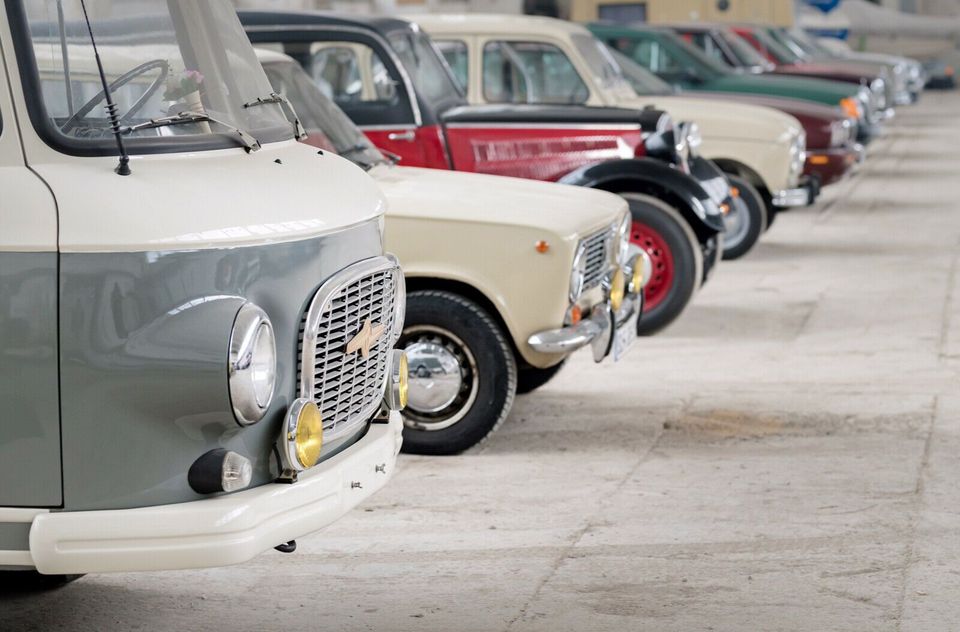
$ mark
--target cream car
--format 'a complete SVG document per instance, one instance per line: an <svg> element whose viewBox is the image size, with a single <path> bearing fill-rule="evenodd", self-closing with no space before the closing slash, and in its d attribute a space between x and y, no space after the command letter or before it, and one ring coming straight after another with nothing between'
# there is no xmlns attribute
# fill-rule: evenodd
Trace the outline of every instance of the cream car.
<svg viewBox="0 0 960 632"><path fill-rule="evenodd" d="M652 269L644 252L629 258L628 237L630 218L624 198L597 190L504 177L399 166L374 147L346 115L320 91L292 57L266 50L257 52L275 90L290 100L307 131L307 141L325 152L337 152L367 170L385 194L389 208L386 218L386 246L400 258L408 289L405 323L398 345L409 357L409 401L404 413L404 450L424 454L448 454L462 451L485 439L508 415L516 392L528 392L549 381L573 351L589 346L596 361L621 358L635 339L641 305L640 292Z"/></svg>
<svg viewBox="0 0 960 632"><path fill-rule="evenodd" d="M468 14L464 15L418 15L415 19L439 46L472 103L575 103L595 106L652 107L669 112L675 120L695 122L699 133L691 134L699 152L726 170L743 203L728 215L724 250L725 258L735 258L749 249L757 235L745 233L764 229L768 211L765 200L782 207L807 205L808 191L799 185L805 159L805 134L798 119L768 107L691 99L677 96L639 96L624 79L608 50L585 27L561 20L530 16ZM745 222L744 213L752 214Z"/></svg>

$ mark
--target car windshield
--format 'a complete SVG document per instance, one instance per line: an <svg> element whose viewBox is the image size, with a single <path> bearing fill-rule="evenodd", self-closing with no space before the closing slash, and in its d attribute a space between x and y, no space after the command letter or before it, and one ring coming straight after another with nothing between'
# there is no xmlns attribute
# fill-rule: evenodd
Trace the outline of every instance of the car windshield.
<svg viewBox="0 0 960 632"><path fill-rule="evenodd" d="M669 84L619 51L608 49L610 53L622 71L624 77L629 83L632 89L639 95L669 95L675 92L674 88Z"/></svg>
<svg viewBox="0 0 960 632"><path fill-rule="evenodd" d="M427 35L417 30L401 30L391 33L388 38L391 47L400 60L421 98L426 100L439 110L463 101L463 93L457 81L442 55Z"/></svg>
<svg viewBox="0 0 960 632"><path fill-rule="evenodd" d="M388 161L334 102L320 90L296 61L279 55L272 59L264 60L263 67L275 91L287 98L296 112L307 133L306 143L336 153L364 167Z"/></svg>
<svg viewBox="0 0 960 632"><path fill-rule="evenodd" d="M761 67L770 65L768 61L742 38L738 35L730 31L720 30L720 36L727 45L731 51L743 66L754 67Z"/></svg>
<svg viewBox="0 0 960 632"><path fill-rule="evenodd" d="M573 34L571 38L573 43L589 67L597 82L605 89L619 89L629 85L620 67L604 44L589 34Z"/></svg>
<svg viewBox="0 0 960 632"><path fill-rule="evenodd" d="M237 146L237 130L242 130L262 143L293 138L293 131L279 103L250 104L270 96L271 89L229 1L139 0L135 2L89 2L91 25L120 123L131 153L189 150ZM21 4L28 28L20 44L26 48L22 53L35 61L35 76L25 78L26 88L40 104L34 120L52 143L87 151L112 151L112 131L92 43L78 2L40 1ZM158 119L177 119L159 125Z"/></svg>
<svg viewBox="0 0 960 632"><path fill-rule="evenodd" d="M772 28L767 31L773 39L786 48L800 59L805 59L811 56L809 52L798 42L788 34L786 30L777 28Z"/></svg>
<svg viewBox="0 0 960 632"><path fill-rule="evenodd" d="M830 58L835 57L835 53L822 45L802 29L794 28L785 33L795 44L803 49L807 55L816 58Z"/></svg>

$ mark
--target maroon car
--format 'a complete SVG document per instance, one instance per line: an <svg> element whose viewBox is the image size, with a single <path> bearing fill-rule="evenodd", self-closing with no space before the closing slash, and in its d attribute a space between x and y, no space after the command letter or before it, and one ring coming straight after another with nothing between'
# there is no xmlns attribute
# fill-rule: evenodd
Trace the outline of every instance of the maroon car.
<svg viewBox="0 0 960 632"><path fill-rule="evenodd" d="M888 69L882 65L840 61L809 61L800 57L777 40L766 26L746 25L728 27L738 36L744 40L774 65L773 74L806 77L863 85L868 87L874 100L874 110L880 116L889 116L892 112L894 87Z"/></svg>

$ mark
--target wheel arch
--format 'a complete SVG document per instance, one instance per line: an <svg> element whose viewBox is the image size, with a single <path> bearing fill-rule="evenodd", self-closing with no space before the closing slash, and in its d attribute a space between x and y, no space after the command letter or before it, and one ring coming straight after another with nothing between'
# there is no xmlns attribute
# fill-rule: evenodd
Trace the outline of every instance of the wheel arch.
<svg viewBox="0 0 960 632"><path fill-rule="evenodd" d="M677 210L683 217L694 233L701 244L716 234L709 230L696 215L689 203L669 188L662 185L653 180L640 179L629 177L621 177L596 183L592 188L598 189L617 194L628 193L644 194L658 199Z"/></svg>
<svg viewBox="0 0 960 632"><path fill-rule="evenodd" d="M514 332L510 328L497 305L482 290L462 280L423 275L424 276L407 276L406 281L407 293L419 291L444 291L459 295L474 302L488 312L490 316L503 331L519 367L528 365L516 345Z"/></svg>
<svg viewBox="0 0 960 632"><path fill-rule="evenodd" d="M741 162L730 158L710 158L725 174L737 176L747 181L755 187L761 194L766 201L770 196L770 191L763 178L756 170Z"/></svg>

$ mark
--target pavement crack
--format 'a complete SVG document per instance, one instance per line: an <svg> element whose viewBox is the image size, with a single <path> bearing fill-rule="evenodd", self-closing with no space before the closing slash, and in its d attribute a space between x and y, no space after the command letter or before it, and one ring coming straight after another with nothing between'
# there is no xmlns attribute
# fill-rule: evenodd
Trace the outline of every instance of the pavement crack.
<svg viewBox="0 0 960 632"><path fill-rule="evenodd" d="M598 508L589 516L585 520L583 525L573 533L554 560L547 573L537 584L533 592L520 609L516 616L509 620L503 631L508 632L518 623L527 617L531 605L535 603L546 586L580 543L583 538L598 521L596 515L606 504L613 497L621 491L653 453L659 444L666 430L666 425L662 423L649 447L640 454L635 462L614 487L600 498L597 504ZM696 395L685 399L680 412L681 416L685 415L692 406Z"/></svg>
<svg viewBox="0 0 960 632"><path fill-rule="evenodd" d="M902 631L903 613L905 608L907 588L909 581L910 571L917 560L916 551L916 543L919 519L919 515L923 508L924 481L928 470L935 425L940 411L940 396L936 395L933 400L932 409L927 431L921 460L917 471L916 480L913 492L914 498L911 503L908 527L908 542L903 558L903 562L900 577L900 593L897 600L895 616L897 632Z"/></svg>

